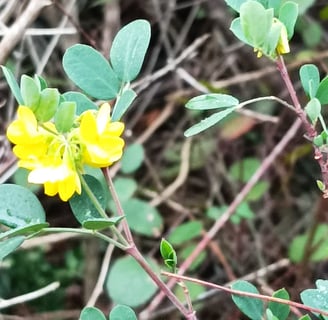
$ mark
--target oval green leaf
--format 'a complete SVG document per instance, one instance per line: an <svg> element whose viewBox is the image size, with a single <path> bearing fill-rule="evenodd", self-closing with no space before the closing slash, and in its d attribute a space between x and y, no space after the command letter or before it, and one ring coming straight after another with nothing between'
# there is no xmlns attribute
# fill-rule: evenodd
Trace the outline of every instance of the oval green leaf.
<svg viewBox="0 0 328 320"><path fill-rule="evenodd" d="M101 217L98 211L91 200L84 187L82 185L82 190L81 195L75 194L69 201L70 206L76 219L82 224L87 220L96 218L97 219ZM94 177L90 175L83 175L84 178L87 184L98 201L103 209L105 209L107 201L106 194L101 183Z"/></svg>
<svg viewBox="0 0 328 320"><path fill-rule="evenodd" d="M24 105L24 101L21 94L19 86L11 70L4 66L1 66L3 73L8 84L15 98L19 105Z"/></svg>
<svg viewBox="0 0 328 320"><path fill-rule="evenodd" d="M32 223L41 223L45 222L45 213L43 208L37 197L29 190L21 186L16 185L12 184L2 184L0 187L0 223L12 228L22 227Z"/></svg>
<svg viewBox="0 0 328 320"><path fill-rule="evenodd" d="M207 110L221 108L227 108L238 105L239 104L239 100L232 96L225 94L205 94L193 98L187 102L186 106L188 109L197 110Z"/></svg>
<svg viewBox="0 0 328 320"><path fill-rule="evenodd" d="M22 75L20 83L20 88L22 97L24 101L24 105L29 107L33 111L34 111L38 108L40 99L40 90L34 79L26 75Z"/></svg>
<svg viewBox="0 0 328 320"><path fill-rule="evenodd" d="M129 225L132 230L140 234L152 237L156 237L160 236L163 225L163 220L157 209L151 206L146 202L141 200L132 198L122 204L123 208Z"/></svg>
<svg viewBox="0 0 328 320"><path fill-rule="evenodd" d="M46 88L41 92L40 96L39 105L35 111L35 113L34 111L36 117L39 121L44 122L48 121L53 118L56 112L60 99L60 95L57 89L53 88Z"/></svg>
<svg viewBox="0 0 328 320"><path fill-rule="evenodd" d="M328 76L326 76L320 83L317 91L315 97L319 100L322 105L328 104Z"/></svg>
<svg viewBox="0 0 328 320"><path fill-rule="evenodd" d="M98 110L98 108L96 104L94 103L88 98L83 94L79 92L75 92L71 91L72 92L67 92L62 95L65 99L67 101L74 101L76 104L76 115L80 115L82 113L87 110Z"/></svg>
<svg viewBox="0 0 328 320"><path fill-rule="evenodd" d="M121 160L121 169L123 173L128 174L133 172L137 170L141 165L144 159L144 149L141 143L133 143L126 148L123 154L123 156Z"/></svg>
<svg viewBox="0 0 328 320"><path fill-rule="evenodd" d="M316 283L317 289L307 289L302 292L300 296L302 301L304 305L319 309L328 312L328 280L322 280L320 279L316 281ZM328 316L325 316L321 315L322 318L327 320Z"/></svg>
<svg viewBox="0 0 328 320"><path fill-rule="evenodd" d="M19 235L26 235L34 233L36 233L49 226L49 224L47 223L37 223L35 224L30 224L25 226L12 229L9 230L0 234L0 240L5 238Z"/></svg>
<svg viewBox="0 0 328 320"><path fill-rule="evenodd" d="M268 308L270 309L274 316L278 318L280 320L286 320L290 312L290 307L288 304L284 304L270 301L268 304ZM290 298L289 294L286 289L282 288L274 292L273 297L282 299L287 300L291 299Z"/></svg>
<svg viewBox="0 0 328 320"><path fill-rule="evenodd" d="M213 126L222 120L234 111L235 111L236 107L230 107L230 108L220 112L214 114L202 120L198 123L194 125L183 133L187 137L189 137L199 133Z"/></svg>
<svg viewBox="0 0 328 320"><path fill-rule="evenodd" d="M123 305L118 305L114 307L110 313L109 318L111 320L137 320L136 314L135 313L130 307Z"/></svg>
<svg viewBox="0 0 328 320"><path fill-rule="evenodd" d="M123 95L119 96L117 100L113 109L112 117L112 121L119 121L131 105L137 95L135 91L131 89L125 89L122 94Z"/></svg>
<svg viewBox="0 0 328 320"><path fill-rule="evenodd" d="M25 238L24 236L19 236L11 238L1 241L0 242L0 261L3 259L17 248L24 242Z"/></svg>
<svg viewBox="0 0 328 320"><path fill-rule="evenodd" d="M307 104L305 107L305 110L307 115L313 124L315 124L321 114L321 106L320 101L316 98L312 98Z"/></svg>
<svg viewBox="0 0 328 320"><path fill-rule="evenodd" d="M101 218L95 219L91 219L84 221L82 225L83 227L83 228L91 230L98 230L107 228L111 226L115 225L125 217L119 216L121 217L112 217L107 219Z"/></svg>
<svg viewBox="0 0 328 320"><path fill-rule="evenodd" d="M125 82L129 82L135 79L141 69L147 49L149 45L151 33L149 21L139 19L128 24L120 30L114 38L110 53L110 60L114 70L118 77L120 79Z"/></svg>
<svg viewBox="0 0 328 320"><path fill-rule="evenodd" d="M319 86L320 80L320 76L318 68L315 65L311 64L306 64L301 67L299 72L302 85L305 92L307 96L311 98L315 97L316 94Z"/></svg>
<svg viewBox="0 0 328 320"><path fill-rule="evenodd" d="M107 293L115 303L129 305L127 306L136 307L141 305L148 301L154 294L157 291L157 287L152 280L140 265L130 256L126 256L115 261L110 270L105 284L105 288ZM150 259L146 259L152 269L158 272L158 267L154 261Z"/></svg>
<svg viewBox="0 0 328 320"><path fill-rule="evenodd" d="M85 307L82 311L79 319L82 320L106 320L106 318L102 312L102 311L97 308L93 307Z"/></svg>
<svg viewBox="0 0 328 320"><path fill-rule="evenodd" d="M55 125L58 132L65 133L69 131L72 127L74 123L76 113L76 109L77 107L75 102L73 101L63 101L59 106L55 114Z"/></svg>
<svg viewBox="0 0 328 320"><path fill-rule="evenodd" d="M169 234L168 241L173 245L180 245L184 243L201 235L202 229L203 227L201 221L194 220L196 221L193 221L185 222L174 229L170 235Z"/></svg>
<svg viewBox="0 0 328 320"><path fill-rule="evenodd" d="M66 50L63 59L63 67L69 78L79 87L91 96L98 99L107 100L115 98L120 89L120 82L117 78L113 70L106 59L96 50L89 46L80 44L77 44Z"/></svg>
<svg viewBox="0 0 328 320"><path fill-rule="evenodd" d="M296 2L290 1L286 1L281 7L279 11L279 19L285 26L287 31L288 39L289 40L291 39L294 33L295 26L298 15L298 5Z"/></svg>
<svg viewBox="0 0 328 320"><path fill-rule="evenodd" d="M232 294L232 299L238 308L247 316L253 320L262 320L264 309L264 305L262 300L244 296ZM232 289L245 292L258 294L259 293L256 287L250 283L246 281L242 280L238 280L231 285Z"/></svg>

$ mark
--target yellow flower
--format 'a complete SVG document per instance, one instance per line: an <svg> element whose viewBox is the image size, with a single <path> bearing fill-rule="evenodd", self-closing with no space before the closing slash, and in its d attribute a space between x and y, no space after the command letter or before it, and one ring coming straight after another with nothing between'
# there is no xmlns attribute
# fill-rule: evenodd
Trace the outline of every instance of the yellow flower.
<svg viewBox="0 0 328 320"><path fill-rule="evenodd" d="M49 161L49 165L42 165L38 168L31 171L28 177L29 183L44 184L45 194L52 196L56 195L58 193L61 200L66 201L72 197L75 192L81 195L81 184L79 176L75 169L71 167L70 163L62 160L63 159L53 159L53 161Z"/></svg>
<svg viewBox="0 0 328 320"><path fill-rule="evenodd" d="M81 194L81 183L79 174L83 173L83 165L86 164L96 167L105 167L120 159L123 153L124 141L120 136L124 129L124 124L120 122L111 122L110 117L110 105L107 103L102 105L98 112L89 110L83 113L69 132L63 133L58 133L53 122L38 123L38 122L32 110L25 106L19 106L17 113L17 119L8 127L7 134L8 138L12 143L16 144L13 149L15 154L19 158L18 165L31 171L28 176L29 183L44 184L45 193L50 196L58 195L63 201L67 201L76 193Z"/></svg>
<svg viewBox="0 0 328 320"><path fill-rule="evenodd" d="M289 42L288 37L287 30L284 24L282 23L277 19L276 19L281 25L281 30L280 35L276 49L276 50L278 54L285 54L290 52Z"/></svg>
<svg viewBox="0 0 328 320"><path fill-rule="evenodd" d="M120 122L111 122L109 114L110 114L110 105L107 102L100 107L99 111L95 113L91 110L87 110L81 115L80 132L80 137L84 146L83 155L83 161L87 164L94 167L106 167L112 165L113 162L117 161L122 157L124 144L124 140L120 136L124 129L124 124Z"/></svg>
<svg viewBox="0 0 328 320"><path fill-rule="evenodd" d="M12 149L19 159L18 166L31 170L28 176L29 183L44 184L46 195L54 195L58 193L60 197L63 201L67 201L75 192L81 193L81 182L75 167L75 157L76 143L71 143L62 135L58 134L53 123L49 122L39 125L34 114L30 108L23 106L19 106L17 113L17 118L8 128L7 133L8 139L17 145Z"/></svg>

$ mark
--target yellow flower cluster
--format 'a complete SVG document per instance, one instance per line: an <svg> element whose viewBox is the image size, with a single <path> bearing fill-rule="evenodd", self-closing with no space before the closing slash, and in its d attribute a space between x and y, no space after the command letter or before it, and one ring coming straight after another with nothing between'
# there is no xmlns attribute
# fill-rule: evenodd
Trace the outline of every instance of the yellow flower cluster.
<svg viewBox="0 0 328 320"><path fill-rule="evenodd" d="M29 107L23 106L19 106L17 113L17 119L10 124L7 131L7 137L15 145L13 149L15 154L19 159L18 166L30 170L28 181L31 183L44 184L45 194L52 196L58 194L63 201L67 201L76 192L81 194L81 185L80 176L83 172L83 166L86 164L97 168L106 167L111 165L122 157L124 144L124 140L120 137L124 129L124 124L120 122L111 122L110 117L110 107L108 103L104 103L98 111L92 110L88 110L82 113L76 120L71 130L66 133L59 133L56 128L53 122L38 123L33 111Z"/></svg>

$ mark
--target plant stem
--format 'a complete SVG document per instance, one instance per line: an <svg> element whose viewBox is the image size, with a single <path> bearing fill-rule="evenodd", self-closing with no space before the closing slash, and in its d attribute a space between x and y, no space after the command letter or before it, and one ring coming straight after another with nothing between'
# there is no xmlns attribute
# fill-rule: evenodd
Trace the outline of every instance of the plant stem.
<svg viewBox="0 0 328 320"><path fill-rule="evenodd" d="M118 215L121 216L125 216L122 206L116 191L112 180L109 172L108 168L103 168L103 173L105 177L111 194L117 210ZM131 231L128 225L126 218L121 221L125 235L129 244L133 246L134 242Z"/></svg>
<svg viewBox="0 0 328 320"><path fill-rule="evenodd" d="M80 175L81 183L85 191L98 212L104 219L108 219L109 218L96 197L85 180L83 176L84 175ZM114 226L111 226L110 229L123 245L125 249L129 244L126 239L122 236L121 232Z"/></svg>
<svg viewBox="0 0 328 320"><path fill-rule="evenodd" d="M161 273L166 276L179 280L188 281L201 285L213 288L224 291L230 294L259 299L266 301L276 302L281 304L285 304L300 309L306 310L313 313L318 313L322 315L328 316L328 311L326 311L308 306L292 301L275 297L268 296L260 294L236 290L212 283L192 278L171 273L163 271Z"/></svg>
<svg viewBox="0 0 328 320"><path fill-rule="evenodd" d="M178 299L174 294L160 278L150 267L148 263L136 247L137 246L132 246L126 250L127 253L132 256L147 273L161 290L171 301L188 320L196 320L195 312L193 310L189 311L185 308L185 307Z"/></svg>
<svg viewBox="0 0 328 320"><path fill-rule="evenodd" d="M48 233L65 233L63 232L70 233L75 233L82 234L90 236L94 236L114 245L115 246L125 251L127 247L119 242L97 231L90 230L77 228L73 228L55 227L48 227L50 228L45 228L41 230L41 232Z"/></svg>
<svg viewBox="0 0 328 320"><path fill-rule="evenodd" d="M297 114L301 120L304 128L307 134L311 140L318 135L317 131L307 118L307 116L305 112L302 108L289 75L283 58L280 54L276 60L276 64L279 71L289 93L295 108ZM325 161L322 152L319 147L318 147L313 144L314 152L314 159L318 162L321 169L322 177L325 188L322 192L324 198L328 198L328 165Z"/></svg>
<svg viewBox="0 0 328 320"><path fill-rule="evenodd" d="M185 317L188 320L196 320L195 312L193 310L189 311L187 310L170 289L151 268L136 246L133 239L132 234L126 219L123 219L121 223L126 237L129 244L129 247L124 250L137 261L140 266L144 269L164 295L166 295L168 298ZM105 177L110 191L116 206L118 214L121 216L125 216L122 206L116 191L108 169L109 168L104 168L103 171Z"/></svg>

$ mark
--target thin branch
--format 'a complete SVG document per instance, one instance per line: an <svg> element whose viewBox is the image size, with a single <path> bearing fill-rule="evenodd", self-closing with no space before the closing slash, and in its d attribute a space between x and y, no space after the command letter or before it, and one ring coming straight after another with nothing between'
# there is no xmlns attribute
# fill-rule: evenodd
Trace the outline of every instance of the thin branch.
<svg viewBox="0 0 328 320"><path fill-rule="evenodd" d="M205 235L191 254L182 264L179 269L179 274L183 274L200 253L206 248L208 244L229 219L236 209L245 198L254 186L272 164L277 157L296 134L302 123L300 119L297 119L279 142L264 160L261 165L233 201L228 208ZM148 308L144 312L144 314L149 314L160 304L164 297L163 293L160 292L152 301ZM171 289L175 283L175 279L171 279L168 283L168 285Z"/></svg>
<svg viewBox="0 0 328 320"><path fill-rule="evenodd" d="M226 292L232 295L236 295L246 297L264 300L262 301L274 302L287 305L314 313L318 313L322 315L328 316L328 312L320 309L311 307L292 301L275 297L259 294L242 291L231 289L224 286L219 285L205 281L175 274L164 271L160 272L163 275L179 281L189 281L194 283Z"/></svg>
<svg viewBox="0 0 328 320"><path fill-rule="evenodd" d="M34 300L47 294L59 288L60 284L59 282L54 282L42 288L26 294L9 299L5 300L6 299L0 300L0 309L3 309L17 304L26 302L32 300Z"/></svg>
<svg viewBox="0 0 328 320"><path fill-rule="evenodd" d="M0 43L0 65L5 64L7 58L10 54L14 48L24 35L27 28L36 18L39 14L42 9L47 6L51 4L51 2L47 0L30 0L27 7L11 27L7 31Z"/></svg>

